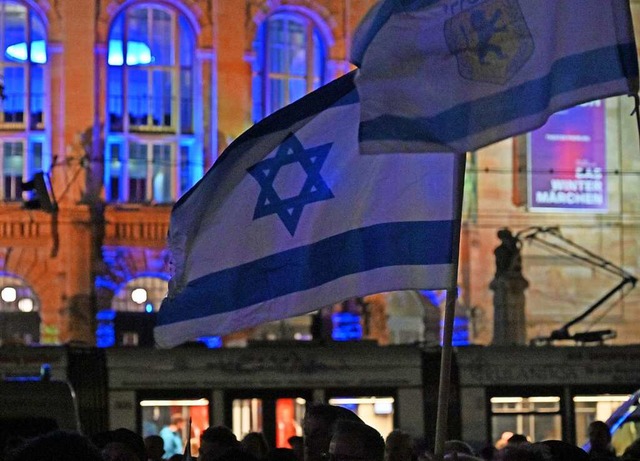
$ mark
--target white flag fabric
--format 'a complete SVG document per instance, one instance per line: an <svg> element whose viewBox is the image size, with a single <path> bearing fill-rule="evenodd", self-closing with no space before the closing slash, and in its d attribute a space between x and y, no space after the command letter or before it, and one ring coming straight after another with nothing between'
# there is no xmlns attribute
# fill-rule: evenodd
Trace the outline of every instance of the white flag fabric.
<svg viewBox="0 0 640 461"><path fill-rule="evenodd" d="M352 72L320 88L255 125L231 144L205 176L175 205L171 217L169 239L174 268L168 294L159 311L155 333L156 344L168 348L202 336L223 335L271 321L303 314L351 297L402 289L448 289L455 286L465 154L440 153L427 156L401 153L379 156L360 156L358 148L359 103Z"/></svg>
<svg viewBox="0 0 640 461"><path fill-rule="evenodd" d="M638 65L628 0L382 0L370 10L354 34L351 61L361 69L356 81L362 105L360 136L362 153L409 151L469 151L542 126L552 113L592 100L638 92Z"/></svg>

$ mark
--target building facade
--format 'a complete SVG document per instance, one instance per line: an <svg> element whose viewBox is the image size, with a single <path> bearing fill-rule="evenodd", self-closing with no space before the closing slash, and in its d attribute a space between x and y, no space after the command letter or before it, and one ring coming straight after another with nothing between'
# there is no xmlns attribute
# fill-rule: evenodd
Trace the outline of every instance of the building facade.
<svg viewBox="0 0 640 461"><path fill-rule="evenodd" d="M4 84L0 122L0 165L4 178L0 191L0 332L2 340L53 344L77 341L92 343L104 339L100 328L115 315L154 313L159 307L170 275L166 242L171 205L199 179L229 143L258 120L350 70L348 59L352 33L374 0L126 0L94 1L4 0L0 2L0 44L4 50L0 63ZM587 105L590 114L577 116L574 126L589 127L594 152L576 164L537 163L536 149L548 149L533 135L506 140L468 155L459 276L460 295L458 312L466 341L484 345L492 342L494 255L497 230L506 227L523 236L522 257L523 274L530 284L526 292L526 338L542 337L572 320L619 282L619 273L599 275L601 267L567 255L546 254L524 240L529 228L558 228L564 236L611 263L631 274L638 270L640 254L638 246L640 154L631 98L615 98ZM392 293L365 298L371 326L364 334L381 342L426 341L433 324L438 325L439 293ZM615 330L617 344L636 341L639 295L626 286L574 328ZM30 194L22 185L41 171L50 182L52 209L44 202L23 207ZM312 328L309 316L250 333L264 338ZM136 345L142 333L132 328L115 342ZM559 142L557 158L565 158L570 148ZM634 18L640 17L640 1L631 1Z"/></svg>

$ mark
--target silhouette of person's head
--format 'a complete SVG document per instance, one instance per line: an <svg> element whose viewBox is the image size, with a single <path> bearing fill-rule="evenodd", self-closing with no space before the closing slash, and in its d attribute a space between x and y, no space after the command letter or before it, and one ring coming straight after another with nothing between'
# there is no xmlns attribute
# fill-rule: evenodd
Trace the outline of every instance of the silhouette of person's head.
<svg viewBox="0 0 640 461"><path fill-rule="evenodd" d="M206 461L216 460L225 455L232 450L239 448L239 442L231 429L225 426L213 426L206 429L201 435L201 442L199 452L199 460Z"/></svg>
<svg viewBox="0 0 640 461"><path fill-rule="evenodd" d="M264 459L269 452L269 446L266 438L263 433L259 432L251 432L246 434L240 443L242 450L253 455L257 459Z"/></svg>
<svg viewBox="0 0 640 461"><path fill-rule="evenodd" d="M135 458L142 461L146 461L146 450L143 438L135 432L125 428L119 428L114 430L99 433L93 436L92 440L103 452L103 457L111 453L110 459L115 459L117 452L122 452L129 451L134 454Z"/></svg>
<svg viewBox="0 0 640 461"><path fill-rule="evenodd" d="M361 419L353 412L342 407L325 404L316 404L307 408L303 424L304 440L304 457L305 461L323 461L323 454L328 453L333 430L334 423L340 420L349 420L363 423Z"/></svg>
<svg viewBox="0 0 640 461"><path fill-rule="evenodd" d="M611 436L608 425L602 421L597 420L590 423L588 427L588 435L591 446L591 450L605 450L609 447L611 440Z"/></svg>
<svg viewBox="0 0 640 461"><path fill-rule="evenodd" d="M355 460L364 461L383 461L385 453L385 444L384 440L377 430L372 427L360 422L344 420L338 420L335 425L329 448L329 459L333 461L351 461Z"/></svg>
<svg viewBox="0 0 640 461"><path fill-rule="evenodd" d="M396 429L391 432L388 435L385 442L385 461L412 461L413 449L414 444L413 439L410 434L399 429Z"/></svg>
<svg viewBox="0 0 640 461"><path fill-rule="evenodd" d="M582 449L570 443L559 440L547 440L537 443L548 447L551 457L555 461L589 461L589 455Z"/></svg>
<svg viewBox="0 0 640 461"><path fill-rule="evenodd" d="M9 461L103 461L99 448L94 445L86 436L73 432L60 431L58 430L44 434L26 442L14 451L8 458Z"/></svg>
<svg viewBox="0 0 640 461"><path fill-rule="evenodd" d="M164 442L162 438L158 435L150 435L145 438L144 441L147 457L147 459L153 461L157 461L161 460L165 452L164 447Z"/></svg>

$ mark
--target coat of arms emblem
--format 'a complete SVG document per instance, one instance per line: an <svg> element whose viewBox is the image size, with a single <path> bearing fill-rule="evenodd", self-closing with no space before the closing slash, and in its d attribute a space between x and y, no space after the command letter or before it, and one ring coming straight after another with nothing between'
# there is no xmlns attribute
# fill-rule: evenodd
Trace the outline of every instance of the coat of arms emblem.
<svg viewBox="0 0 640 461"><path fill-rule="evenodd" d="M449 50L456 58L460 75L466 79L503 85L519 71L532 55L534 50L534 42L517 0L488 0L464 11L446 21L444 27L445 37Z"/></svg>

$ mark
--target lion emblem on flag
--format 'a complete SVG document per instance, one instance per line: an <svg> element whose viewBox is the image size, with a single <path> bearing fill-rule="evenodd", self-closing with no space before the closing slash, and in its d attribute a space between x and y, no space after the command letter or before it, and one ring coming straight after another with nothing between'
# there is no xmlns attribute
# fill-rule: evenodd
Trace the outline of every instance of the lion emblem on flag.
<svg viewBox="0 0 640 461"><path fill-rule="evenodd" d="M524 66L534 52L534 42L517 0L488 0L464 11L446 21L444 27L445 39L450 52L456 57L459 72L462 77L470 80L504 85Z"/></svg>

